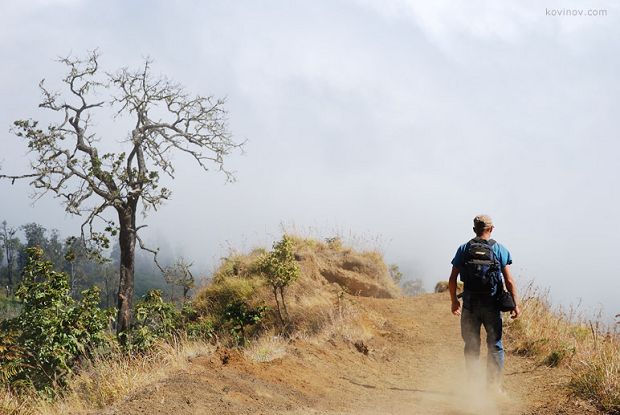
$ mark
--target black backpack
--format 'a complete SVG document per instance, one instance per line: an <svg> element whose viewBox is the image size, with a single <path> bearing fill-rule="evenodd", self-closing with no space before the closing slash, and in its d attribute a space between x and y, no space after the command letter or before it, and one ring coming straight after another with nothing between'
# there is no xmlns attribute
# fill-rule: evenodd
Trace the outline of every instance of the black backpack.
<svg viewBox="0 0 620 415"><path fill-rule="evenodd" d="M464 284L464 291L482 296L489 296L500 293L497 289L501 282L500 264L492 248L496 242L492 239L488 241L480 238L473 238L467 245L464 254L464 268L461 273L461 278Z"/></svg>

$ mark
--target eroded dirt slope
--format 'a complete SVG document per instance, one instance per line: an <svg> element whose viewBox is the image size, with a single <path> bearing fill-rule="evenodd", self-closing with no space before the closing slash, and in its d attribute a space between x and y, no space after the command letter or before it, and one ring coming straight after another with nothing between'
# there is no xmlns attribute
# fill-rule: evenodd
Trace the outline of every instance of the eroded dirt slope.
<svg viewBox="0 0 620 415"><path fill-rule="evenodd" d="M283 358L263 363L253 362L234 351L220 350L211 356L195 358L186 371L175 373L165 380L154 384L101 413L113 414L398 414L597 414L594 409L569 397L561 385L565 373L560 369L537 367L533 362L517 356L508 355L505 377L506 398L488 394L483 384L465 378L462 357L462 342L459 336L459 321L449 313L449 302L446 294L430 294L418 297L402 299L355 298L361 309L361 330L353 331L348 338L335 338L324 343L297 340L289 346Z"/></svg>

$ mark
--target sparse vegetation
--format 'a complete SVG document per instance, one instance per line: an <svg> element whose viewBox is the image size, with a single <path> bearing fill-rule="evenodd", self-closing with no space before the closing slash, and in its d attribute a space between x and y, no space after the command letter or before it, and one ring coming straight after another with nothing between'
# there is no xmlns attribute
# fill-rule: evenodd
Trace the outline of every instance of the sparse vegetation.
<svg viewBox="0 0 620 415"><path fill-rule="evenodd" d="M400 270L399 266L396 264L391 264L389 267L389 272L390 276L394 281L397 284L401 284L402 278L403 278L403 274Z"/></svg>
<svg viewBox="0 0 620 415"><path fill-rule="evenodd" d="M424 287L423 281L419 279L413 280L406 280L401 283L401 290L405 296L414 296L419 295L425 292Z"/></svg>
<svg viewBox="0 0 620 415"><path fill-rule="evenodd" d="M62 390L62 394L54 400L28 390L16 394L8 390L0 391L0 414L39 415L60 415L82 413L88 413L94 409L100 409L112 404L135 392L164 378L174 371L185 369L191 360L200 356L209 356L217 348L209 342L181 338L171 342L157 342L148 352L138 355L128 354L118 347L110 350L105 355L97 354L83 364L81 370L68 376L66 385Z"/></svg>
<svg viewBox="0 0 620 415"><path fill-rule="evenodd" d="M588 320L578 314L578 310L553 310L548 299L548 293L530 286L522 294L522 313L521 317L508 323L507 334L510 350L518 354L538 359L540 363L551 367L566 366L572 374L569 386L574 394L590 401L608 413L620 413L620 345L619 334L615 328L603 329L599 324Z"/></svg>
<svg viewBox="0 0 620 415"><path fill-rule="evenodd" d="M85 298L81 303L71 299L68 275L53 271L51 262L41 259L41 250L33 249L37 259L26 268L22 284L17 296L23 301L24 315L37 323L29 328L45 327L39 334L57 333L63 339L71 338L64 355L54 348L55 365L51 373L48 368L40 379L29 372L12 373L16 359L3 359L6 391L0 397L0 412L31 413L64 413L106 406L167 372L166 366L181 367L190 353L201 354L213 352L211 344L245 346L246 354L256 361L270 361L285 354L287 342L302 338L324 342L339 339L353 344L366 339L359 330L349 327L355 315L350 301L346 299L345 286L338 287L316 278L323 278L316 268L307 266L318 259L314 255L340 257L344 267L372 278L379 278L373 263L382 259L376 253L362 254L359 261L356 253L339 242L325 243L311 240L283 237L270 252L260 248L245 255L234 253L223 260L208 286L199 291L194 300L185 302L181 308L165 301L161 291L151 290L136 302L134 310L135 319L127 335L127 340L122 346L107 328L111 315L98 307L98 292L85 292ZM290 320L289 337L275 336L277 318L265 305L271 298L274 284L289 287L291 301L283 312ZM15 337L22 333L14 329L3 337L0 353L5 357L18 356L15 352L25 350ZM26 333L26 320L17 318L2 324L18 327ZM34 312L42 316L59 315L59 321L42 324L42 317L32 318ZM62 397L48 400L34 391L42 388L49 397L61 392ZM22 387L16 388L18 378L27 380ZM280 304L287 297L278 291ZM81 333L73 337L72 327ZM81 325L74 322L77 315ZM39 336L39 343L44 344L43 338ZM46 358L52 358L51 349ZM33 347L33 342L23 347ZM77 339L79 345L70 342Z"/></svg>
<svg viewBox="0 0 620 415"><path fill-rule="evenodd" d="M170 301L175 302L175 287L178 286L182 288L182 295L181 297L182 301L186 301L189 297L189 291L195 287L195 278L191 271L192 263L188 262L183 258L178 258L173 265L164 268L164 279L170 287Z"/></svg>
<svg viewBox="0 0 620 415"><path fill-rule="evenodd" d="M292 283L299 278L300 270L295 260L293 252L293 244L290 238L285 234L282 239L274 244L271 252L263 254L259 259L258 264L258 269L261 275L265 277L273 292L276 305L276 312L283 331L285 331L290 321L290 316L287 307L285 297L285 289Z"/></svg>
<svg viewBox="0 0 620 415"><path fill-rule="evenodd" d="M408 279L401 271L399 265L395 264L390 264L388 270L389 268L389 274L395 284L399 286L401 290L403 295L408 296L414 296L419 295L425 292L424 287L423 281L419 278L415 279Z"/></svg>
<svg viewBox="0 0 620 415"><path fill-rule="evenodd" d="M294 262L299 274L288 287L287 306L291 329L286 336L280 336L280 324L275 311L265 307L273 298L273 287L265 277L264 258L271 253L260 248L247 254L234 253L223 259L208 285L199 291L194 299L180 306L165 301L161 291L150 291L136 302L129 340L125 346L121 346L110 333L105 335L109 314L98 308L95 294L87 294L82 302L70 299L67 275L53 272L50 262L39 259L38 265L30 265L23 281L29 288L17 290L25 308L12 324L29 310L41 291L55 287L50 301L40 301L35 308L41 316L50 316L46 304L53 304L62 321L72 321L68 316L77 316L91 336L79 338L84 347L68 344L66 349L65 365L56 365L51 377L38 379L31 373L11 376L8 356L17 356L15 345L25 347L15 340L15 330L7 332L0 344L5 390L0 396L0 413L31 413L54 414L83 412L105 407L178 369L185 368L193 357L214 354L217 345L243 347L239 355L257 362L266 362L280 358L302 341L319 347L340 344L356 353L373 357L371 326L387 329L391 325L371 309L360 312L352 295L363 281L391 291L393 282L388 269L377 253L358 253L336 242L323 242L288 236L285 259ZM514 352L534 358L541 364L568 368L572 374L569 386L572 393L595 403L610 414L618 411L618 374L620 352L616 332L605 333L602 328L578 318L575 312L563 313L553 312L544 292L531 291L523 296L523 317L510 323L507 345ZM27 321L36 321L35 327L45 327L46 333L69 333L79 326L63 323L61 330L40 322L43 317L29 317ZM47 396L58 395L50 400L27 385L44 390ZM16 326L26 333L26 319ZM51 361L51 353L42 348L47 360ZM386 292L376 288L379 297Z"/></svg>
<svg viewBox="0 0 620 415"><path fill-rule="evenodd" d="M261 337L254 342L253 342L246 347L244 351L245 356L250 359L257 362L269 362L285 356L287 345L289 340L279 336L271 336L267 335Z"/></svg>

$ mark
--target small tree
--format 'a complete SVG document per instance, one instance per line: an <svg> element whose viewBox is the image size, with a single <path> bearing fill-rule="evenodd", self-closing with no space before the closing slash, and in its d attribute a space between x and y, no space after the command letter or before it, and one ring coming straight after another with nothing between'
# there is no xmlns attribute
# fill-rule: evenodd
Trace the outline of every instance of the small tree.
<svg viewBox="0 0 620 415"><path fill-rule="evenodd" d="M389 267L389 272L390 276L396 284L400 284L403 277L403 273L400 270L399 266L396 264L391 264Z"/></svg>
<svg viewBox="0 0 620 415"><path fill-rule="evenodd" d="M404 295L409 296L415 296L421 294L425 292L424 287L423 281L420 279L416 279L412 280L407 280L401 283L401 289Z"/></svg>
<svg viewBox="0 0 620 415"><path fill-rule="evenodd" d="M181 286L183 291L182 298L183 302L188 298L189 292L194 286L195 282L195 279L190 269L193 264L188 262L183 258L179 258L174 264L164 269L164 279L171 287L171 297L170 301L174 301L174 286Z"/></svg>
<svg viewBox="0 0 620 415"><path fill-rule="evenodd" d="M264 255L259 259L258 268L269 284L272 288L276 304L276 310L278 318L283 329L285 328L289 320L289 316L285 298L285 288L287 287L298 278L300 274L300 270L295 260L293 252L293 244L290 238L285 235L280 241L274 243L272 251Z"/></svg>
<svg viewBox="0 0 620 415"><path fill-rule="evenodd" d="M144 215L151 209L155 210L172 194L169 189L160 185L160 176L166 175L173 179L175 172L172 156L175 152L184 154L195 161L201 169L208 170L212 167L224 173L228 179L233 179L232 173L224 168L224 159L232 150L242 145L232 141L228 128L224 100L197 95L191 96L179 85L164 77L153 76L151 72L151 60L146 60L143 67L135 71L123 68L115 72L102 72L99 67L99 54L93 51L86 59L64 58L59 61L68 68L64 83L66 93L62 95L47 88L42 80L39 84L43 97L40 107L57 114L59 121L43 129L32 119L14 121L14 131L18 137L25 139L31 152L36 155L31 164L31 172L19 175L0 175L12 181L29 177L37 195L52 192L63 200L67 212L84 217L81 234L83 241L89 241L93 250L110 247L107 235L95 230L93 224L99 218L107 224L106 230L110 235L119 237L120 253L117 333L124 333L129 327L134 285L135 251L136 243L145 248L138 233L137 215L141 209ZM112 148L117 137L107 138L105 146L100 136L93 132L92 115L106 105L111 106L117 117L126 116L131 119L131 126L122 147L110 152L103 152L103 148ZM117 221L103 215L109 208L115 212ZM157 250L149 250L156 255Z"/></svg>

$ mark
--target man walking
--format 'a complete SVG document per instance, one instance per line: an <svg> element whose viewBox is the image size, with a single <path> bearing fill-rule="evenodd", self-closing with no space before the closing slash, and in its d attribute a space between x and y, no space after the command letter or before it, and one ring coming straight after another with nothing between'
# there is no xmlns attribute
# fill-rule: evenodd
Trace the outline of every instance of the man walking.
<svg viewBox="0 0 620 415"><path fill-rule="evenodd" d="M502 320L498 298L505 287L512 296L516 306L511 312L511 318L517 318L520 313L517 297L516 287L509 268L512 263L511 255L505 247L490 238L494 228L491 218L486 215L479 215L474 218L474 230L476 237L459 247L452 261L452 270L449 280L449 290L451 298L451 310L454 315L461 315L461 332L465 345L464 349L467 371L470 376L475 376L478 369L480 350L480 328L484 325L488 350L487 363L487 385L500 392L500 383L504 362L504 351L502 343ZM459 302L456 291L457 285L457 278L459 274L464 284L463 305Z"/></svg>

